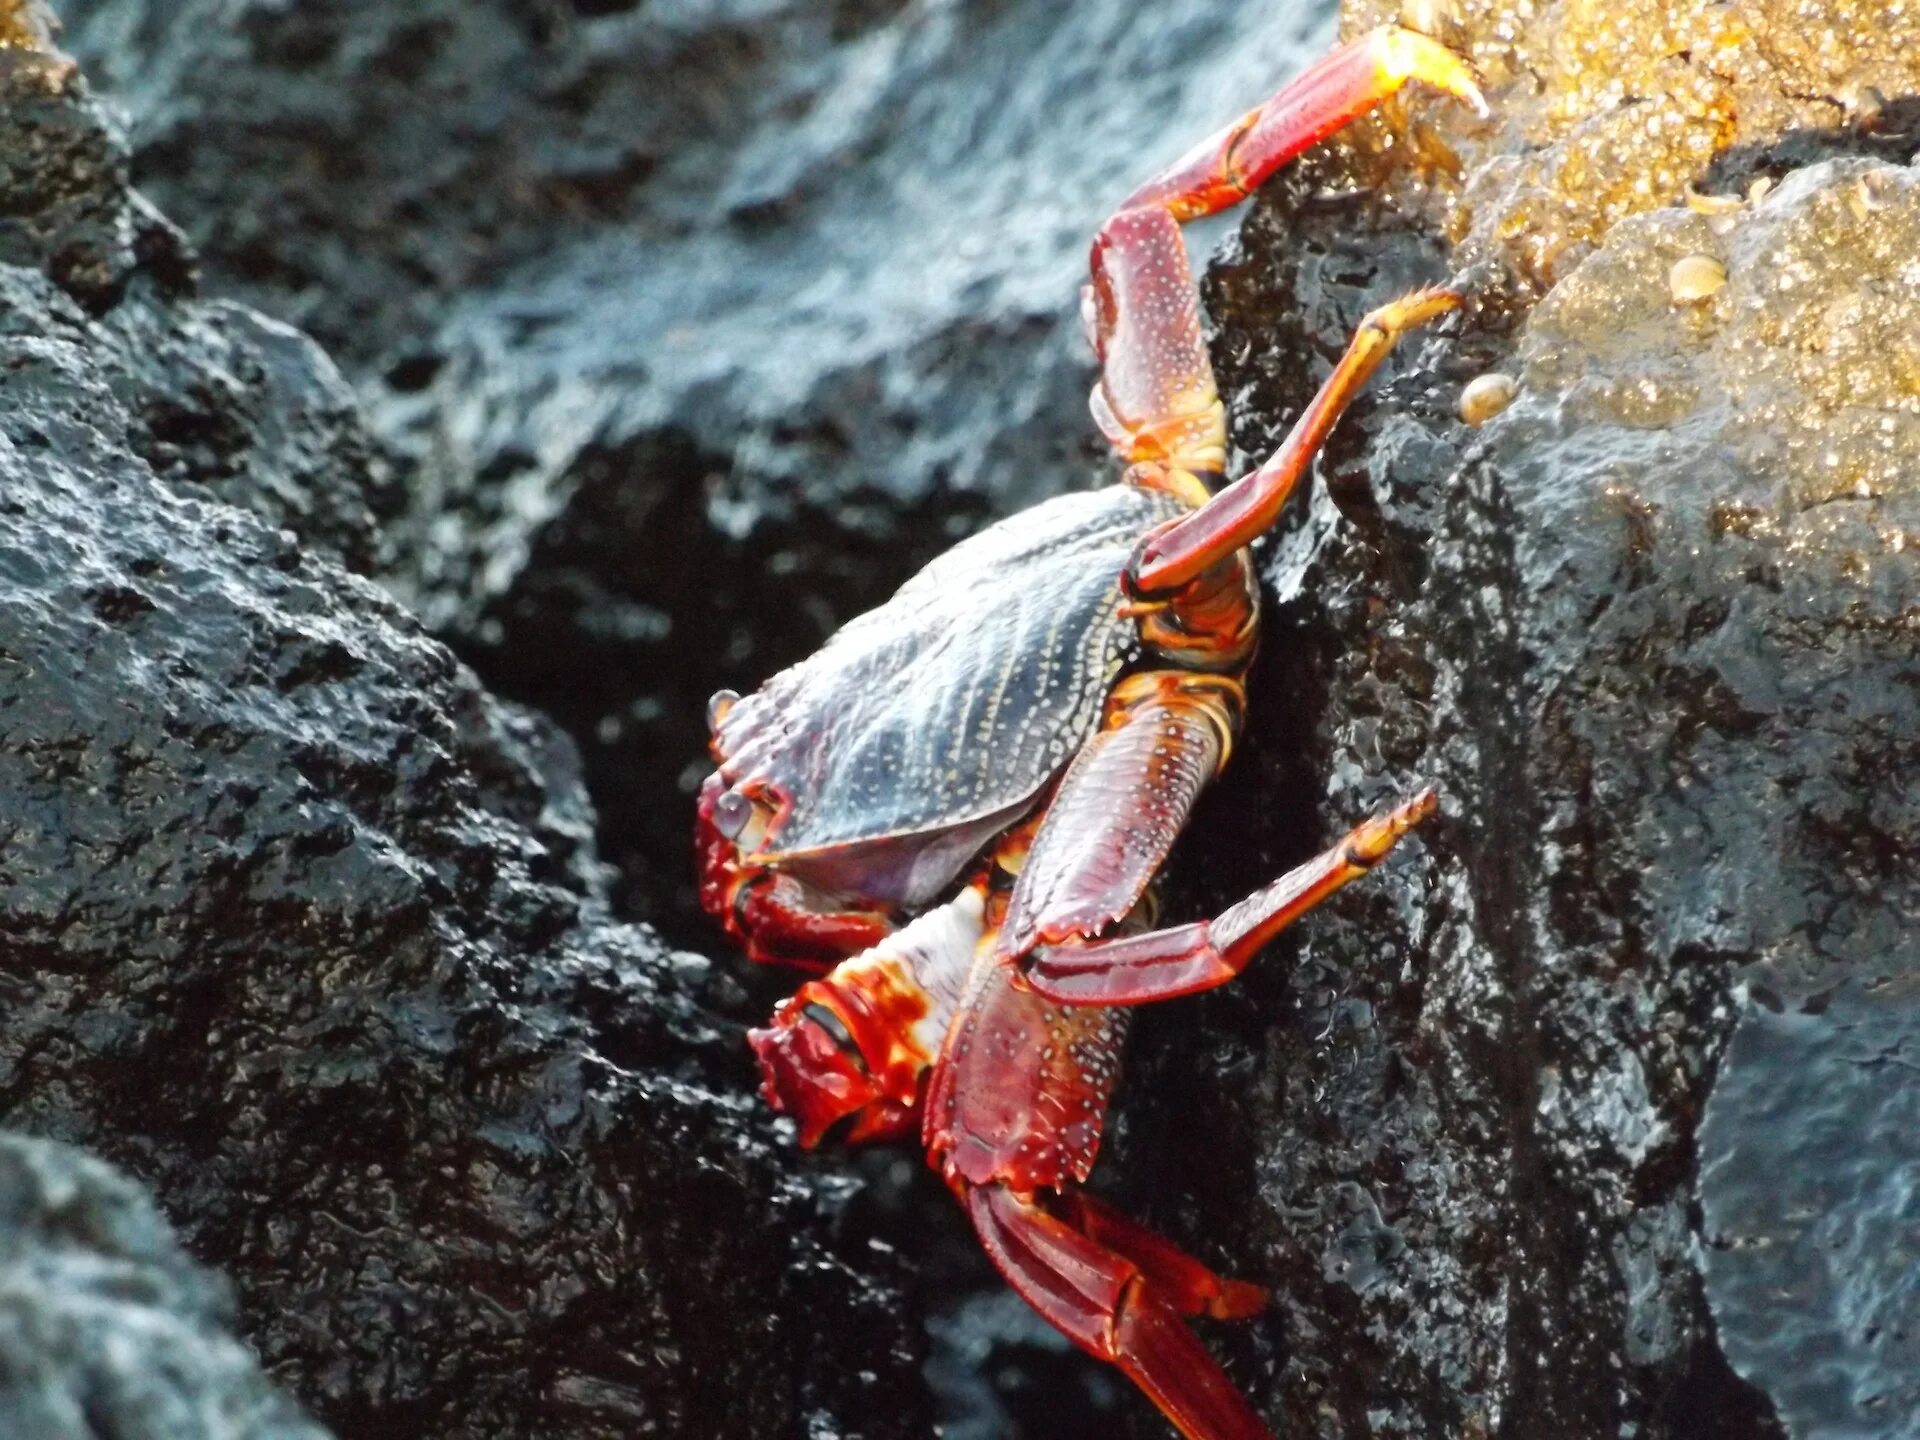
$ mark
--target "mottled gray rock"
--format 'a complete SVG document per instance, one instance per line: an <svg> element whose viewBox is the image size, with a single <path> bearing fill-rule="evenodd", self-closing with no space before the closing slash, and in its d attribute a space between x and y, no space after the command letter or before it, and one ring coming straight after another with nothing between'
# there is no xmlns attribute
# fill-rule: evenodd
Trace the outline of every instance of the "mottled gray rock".
<svg viewBox="0 0 1920 1440"><path fill-rule="evenodd" d="M229 1334L235 1318L229 1288L183 1255L151 1200L119 1172L69 1147L0 1133L0 1434L21 1440L326 1440L326 1434L266 1381L253 1355Z"/></svg>

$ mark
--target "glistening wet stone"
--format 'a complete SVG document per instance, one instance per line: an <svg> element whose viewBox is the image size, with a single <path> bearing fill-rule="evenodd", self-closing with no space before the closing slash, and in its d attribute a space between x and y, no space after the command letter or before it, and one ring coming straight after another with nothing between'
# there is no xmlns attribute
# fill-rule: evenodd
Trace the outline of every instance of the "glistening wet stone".
<svg viewBox="0 0 1920 1440"><path fill-rule="evenodd" d="M87 1146L151 1187L193 1257L233 1277L244 1336L276 1381L342 1435L874 1437L924 1434L920 1346L891 1257L834 1230L848 1187L808 1172L752 1097L751 1066L710 964L610 918L575 750L546 722L498 701L396 601L340 563L370 531L358 487L370 442L333 369L307 339L236 305L196 300L185 246L125 184L126 153L71 68L53 56L0 51L0 137L19 142L0 181L0 645L0 1111L9 1127ZM201 1440L226 1435L214 1414L164 1428L115 1388L140 1362L52 1336L96 1382L90 1432ZM238 1355L182 1342L177 1373L167 1358L173 1306L151 1316L152 1403L201 1363L239 1374ZM179 1279L183 1324L199 1337L206 1281ZM88 1292L60 1278L61 1304L29 1314L65 1326ZM88 1343L110 1348L136 1317L123 1308Z"/></svg>
<svg viewBox="0 0 1920 1440"><path fill-rule="evenodd" d="M235 1311L229 1287L183 1255L151 1199L124 1175L72 1148L0 1132L0 1432L16 1440L95 1440L103 1435L139 1440L328 1440L327 1433L268 1383L253 1355L231 1335Z"/></svg>

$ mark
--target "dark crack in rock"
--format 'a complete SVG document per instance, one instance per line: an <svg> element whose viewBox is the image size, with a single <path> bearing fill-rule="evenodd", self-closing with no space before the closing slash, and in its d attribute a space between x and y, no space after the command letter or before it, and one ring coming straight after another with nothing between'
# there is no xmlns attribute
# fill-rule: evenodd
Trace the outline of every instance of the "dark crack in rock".
<svg viewBox="0 0 1920 1440"><path fill-rule="evenodd" d="M254 1356L230 1334L234 1316L229 1287L184 1256L150 1198L114 1169L68 1147L0 1132L0 1434L19 1440L326 1440L326 1433L266 1381Z"/></svg>
<svg viewBox="0 0 1920 1440"><path fill-rule="evenodd" d="M353 547L318 517L351 499L368 445L339 379L307 340L236 306L189 299L177 243L142 245L146 211L124 184L124 156L70 69L54 57L10 51L0 90L0 134L31 149L0 183L0 625L0 1112L12 1127L88 1146L150 1184L193 1255L233 1276L247 1337L275 1379L344 1435L902 1437L926 1433L919 1335L888 1256L833 1236L848 1185L809 1177L756 1101L738 1026L714 1010L736 992L701 961L608 918L576 753L545 723L499 704L392 599L330 558Z"/></svg>

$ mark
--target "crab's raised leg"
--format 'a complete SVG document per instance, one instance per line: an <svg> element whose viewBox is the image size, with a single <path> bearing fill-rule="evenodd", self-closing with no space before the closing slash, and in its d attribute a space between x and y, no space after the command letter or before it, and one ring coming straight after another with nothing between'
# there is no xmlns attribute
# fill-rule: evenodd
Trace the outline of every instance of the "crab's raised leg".
<svg viewBox="0 0 1920 1440"><path fill-rule="evenodd" d="M1370 871L1410 829L1432 814L1438 801L1430 788L1393 810L1364 822L1336 845L1228 909L1215 919L1132 936L1042 948L1033 953L1027 982L1042 995L1066 1004L1107 1006L1136 1004L1176 997L1212 988L1236 977L1268 941L1339 888Z"/></svg>
<svg viewBox="0 0 1920 1440"><path fill-rule="evenodd" d="M1367 314L1342 357L1274 455L1262 466L1238 480L1194 510L1151 532L1131 561L1127 582L1131 593L1144 598L1174 597L1234 552L1261 536L1277 519L1299 478L1305 473L1341 414L1389 353L1402 334L1460 306L1464 297L1452 290L1430 287L1396 299Z"/></svg>
<svg viewBox="0 0 1920 1440"><path fill-rule="evenodd" d="M1416 79L1461 97L1483 113L1486 109L1465 62L1444 47L1415 32L1387 25L1347 45L1302 73L1269 101L1222 130L1135 192L1111 217L1094 241L1083 307L1088 331L1104 370L1091 400L1096 421L1121 455L1132 462L1162 462L1179 471L1214 473L1224 468L1226 440L1224 415L1202 336L1198 300L1178 222L1210 214L1239 202L1283 164Z"/></svg>
<svg viewBox="0 0 1920 1440"><path fill-rule="evenodd" d="M990 1260L1040 1314L1076 1344L1125 1372L1189 1440L1273 1440L1270 1432L1180 1317L1181 1311L1194 1309L1189 1294L1165 1292L1149 1269L1050 1210L1039 1197L993 1183L968 1190L964 1202Z"/></svg>

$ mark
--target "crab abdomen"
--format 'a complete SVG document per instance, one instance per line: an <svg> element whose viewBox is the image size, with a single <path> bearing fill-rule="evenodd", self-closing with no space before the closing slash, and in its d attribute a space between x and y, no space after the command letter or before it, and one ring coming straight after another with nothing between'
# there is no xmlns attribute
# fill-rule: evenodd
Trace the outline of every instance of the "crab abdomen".
<svg viewBox="0 0 1920 1440"><path fill-rule="evenodd" d="M1136 624L1120 615L1122 570L1142 531L1185 510L1174 497L1123 485L1058 497L990 527L937 558L884 604L844 626L822 649L724 710L714 733L721 775L733 787L762 783L787 800L786 814L752 859L809 873L831 888L916 908L937 895L992 835L1020 816L1097 727L1112 682L1141 654Z"/></svg>

